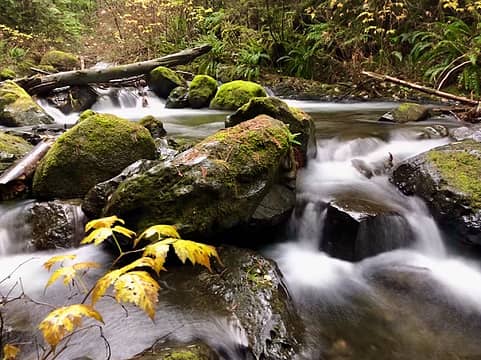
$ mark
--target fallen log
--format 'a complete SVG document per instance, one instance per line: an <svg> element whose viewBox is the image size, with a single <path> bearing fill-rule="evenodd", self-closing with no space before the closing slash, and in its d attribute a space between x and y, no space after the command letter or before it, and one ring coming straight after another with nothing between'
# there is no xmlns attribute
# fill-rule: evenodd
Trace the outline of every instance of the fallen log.
<svg viewBox="0 0 481 360"><path fill-rule="evenodd" d="M386 81L390 82L423 92L428 94L437 96L445 99L457 101L457 102L468 105L477 107L479 105L479 101L460 96L458 96L431 88L399 79L391 76L379 74L372 72L366 71L362 71L362 74L380 81Z"/></svg>
<svg viewBox="0 0 481 360"><path fill-rule="evenodd" d="M211 50L211 45L206 44L193 48L188 49L156 59L129 64L109 67L102 69L91 69L68 71L42 76L33 76L16 80L17 84L24 88L29 94L34 95L48 92L56 88L67 86L82 85L87 85L97 83L105 83L117 79L128 78L148 73L157 66L172 66L186 64Z"/></svg>

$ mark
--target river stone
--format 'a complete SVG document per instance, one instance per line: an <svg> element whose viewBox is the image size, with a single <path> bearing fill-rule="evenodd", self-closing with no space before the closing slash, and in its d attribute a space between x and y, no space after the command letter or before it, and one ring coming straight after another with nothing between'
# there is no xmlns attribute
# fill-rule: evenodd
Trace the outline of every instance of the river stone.
<svg viewBox="0 0 481 360"><path fill-rule="evenodd" d="M86 218L80 208L79 201L60 201L59 200L41 203L36 203L29 211L29 219L32 229L32 237L30 246L34 251L52 249L78 247L84 233L84 226L86 222Z"/></svg>
<svg viewBox="0 0 481 360"><path fill-rule="evenodd" d="M350 261L356 261L398 248L409 246L413 241L414 237L407 221L399 214L395 210L375 204L367 200L353 199L334 200L328 204L323 228L321 249L334 257Z"/></svg>
<svg viewBox="0 0 481 360"><path fill-rule="evenodd" d="M183 236L195 236L205 238L240 225L247 224L257 208L274 184L286 181L283 175L292 170L288 160L291 156L290 134L286 125L279 121L264 115L227 129L222 130L200 142L192 148L178 155L171 161L158 164L145 173L123 182L113 194L103 212L104 215L115 214L133 223L135 228L140 229L156 224L177 224Z"/></svg>
<svg viewBox="0 0 481 360"><path fill-rule="evenodd" d="M148 80L148 84L151 89L160 97L166 99L172 91L177 87L186 87L186 82L182 78L177 75L175 71L166 67L160 66L154 69L149 73Z"/></svg>
<svg viewBox="0 0 481 360"><path fill-rule="evenodd" d="M260 85L253 82L240 80L229 82L221 85L218 89L215 96L210 103L210 108L224 110L235 110L246 103L251 99L255 97L266 97L267 94L264 88Z"/></svg>
<svg viewBox="0 0 481 360"><path fill-rule="evenodd" d="M414 103L402 103L394 110L383 115L380 119L380 121L394 122L398 123L415 122L425 120L430 114L430 107Z"/></svg>
<svg viewBox="0 0 481 360"><path fill-rule="evenodd" d="M22 158L31 150L34 147L22 138L14 135L7 134L3 132L0 132L0 175L12 165L16 161Z"/></svg>
<svg viewBox="0 0 481 360"><path fill-rule="evenodd" d="M42 65L52 66L55 70L59 71L63 71L72 70L76 68L80 68L80 63L78 57L70 53L65 52L56 50L52 50L44 54L40 62L41 66Z"/></svg>
<svg viewBox="0 0 481 360"><path fill-rule="evenodd" d="M188 91L186 87L182 86L178 86L171 91L167 99L165 106L167 108L184 108L189 106L188 95Z"/></svg>
<svg viewBox="0 0 481 360"><path fill-rule="evenodd" d="M139 120L139 124L145 127L151 134L154 139L164 137L167 133L163 125L162 121L154 117L155 116L148 115Z"/></svg>
<svg viewBox="0 0 481 360"><path fill-rule="evenodd" d="M11 127L26 126L44 124L50 124L54 123L54 119L47 114L30 96L25 90L12 81L8 80L0 84L0 125Z"/></svg>
<svg viewBox="0 0 481 360"><path fill-rule="evenodd" d="M228 127L234 126L244 121L254 118L255 116L263 114L268 115L287 124L291 133L296 134L295 141L299 142L302 156L300 165L303 166L306 161L306 155L309 157L315 156L315 152L317 148L316 144L314 123L310 115L299 109L293 107L289 107L284 101L274 97L255 97L241 107L233 114L227 117L225 121L225 126Z"/></svg>
<svg viewBox="0 0 481 360"><path fill-rule="evenodd" d="M220 360L219 356L207 345L199 342L191 344L173 344L169 343L165 344L158 344L152 349L135 357L135 360Z"/></svg>
<svg viewBox="0 0 481 360"><path fill-rule="evenodd" d="M65 114L68 114L72 112L81 112L91 108L98 99L98 94L89 86L71 86L67 90L57 91L53 91L47 96L47 100L49 104L57 108Z"/></svg>
<svg viewBox="0 0 481 360"><path fill-rule="evenodd" d="M472 125L468 127L467 126L455 128L450 132L450 136L456 140L456 141L460 141L468 139L471 139L478 142L481 142L481 124L475 124L477 125Z"/></svg>
<svg viewBox="0 0 481 360"><path fill-rule="evenodd" d="M474 244L481 245L481 144L469 139L439 147L409 159L400 164L393 172L392 180L405 194L418 196L424 199L432 211L434 216L450 233Z"/></svg>
<svg viewBox="0 0 481 360"><path fill-rule="evenodd" d="M196 75L192 81L189 86L188 100L191 107L194 108L200 108L209 106L210 101L214 96L217 90L217 81L213 78L207 75Z"/></svg>
<svg viewBox="0 0 481 360"><path fill-rule="evenodd" d="M49 199L56 198L63 199L83 197L91 187L117 175L127 166L140 159L154 159L156 152L154 141L147 129L136 123L108 114L92 114L60 136L38 166L34 176L33 185L33 192L36 197L42 199Z"/></svg>

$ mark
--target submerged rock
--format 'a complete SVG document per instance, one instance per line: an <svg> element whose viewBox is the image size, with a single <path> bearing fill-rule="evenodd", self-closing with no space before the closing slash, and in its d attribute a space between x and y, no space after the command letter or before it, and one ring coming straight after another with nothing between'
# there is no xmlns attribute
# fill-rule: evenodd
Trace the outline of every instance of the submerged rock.
<svg viewBox="0 0 481 360"><path fill-rule="evenodd" d="M186 87L182 86L178 86L171 91L167 99L165 106L167 108L184 108L189 106L188 95L188 91Z"/></svg>
<svg viewBox="0 0 481 360"><path fill-rule="evenodd" d="M328 204L327 210L324 221L321 249L334 257L350 261L356 261L395 249L406 247L413 243L414 237L410 227L405 218L392 209L364 200L354 199L337 200Z"/></svg>
<svg viewBox="0 0 481 360"><path fill-rule="evenodd" d="M177 87L185 87L186 84L184 80L176 74L176 72L166 67L160 66L151 71L149 74L148 81L149 87L160 97L166 99L172 91Z"/></svg>
<svg viewBox="0 0 481 360"><path fill-rule="evenodd" d="M210 108L214 109L229 110L235 110L246 103L251 99L255 97L266 97L267 93L263 87L253 82L240 80L229 82L224 84L219 87L215 96L210 103Z"/></svg>
<svg viewBox="0 0 481 360"><path fill-rule="evenodd" d="M192 108L200 108L209 106L210 101L214 96L217 90L217 81L213 78L207 75L196 75L190 84L189 89L188 99L189 103Z"/></svg>
<svg viewBox="0 0 481 360"><path fill-rule="evenodd" d="M134 223L137 229L160 223L178 224L183 236L200 236L205 238L240 225L247 224L258 207L275 184L282 184L289 180L282 176L292 170L290 134L286 125L268 116L260 116L237 126L223 130L207 138L190 149L178 155L171 161L158 164L146 172L123 182L113 194L103 212L104 215L115 214Z"/></svg>
<svg viewBox="0 0 481 360"><path fill-rule="evenodd" d="M30 96L25 90L12 81L8 80L1 84L0 85L0 125L11 127L25 126L54 123L54 119L47 114Z"/></svg>
<svg viewBox="0 0 481 360"><path fill-rule="evenodd" d="M74 127L61 135L40 163L35 173L33 183L33 191L35 196L42 199L83 197L91 187L118 174L127 166L140 159L154 159L156 151L154 142L148 130L136 123L108 114L91 114Z"/></svg>
<svg viewBox="0 0 481 360"><path fill-rule="evenodd" d="M414 103L402 103L394 110L383 115L380 119L380 121L394 122L398 123L415 122L425 120L429 116L430 112L430 107Z"/></svg>
<svg viewBox="0 0 481 360"><path fill-rule="evenodd" d="M56 50L52 50L44 54L40 62L41 65L45 65L52 66L55 70L59 71L63 71L72 70L80 67L80 63L78 57L70 53L65 52Z"/></svg>
<svg viewBox="0 0 481 360"><path fill-rule="evenodd" d="M407 160L399 165L393 172L392 181L406 194L419 196L424 199L433 212L434 217L449 231L469 242L481 245L481 144L472 140L465 140L460 142L449 144L429 151Z"/></svg>
<svg viewBox="0 0 481 360"><path fill-rule="evenodd" d="M20 137L0 132L0 175L12 165L16 161L24 157L33 147L33 146L26 141Z"/></svg>

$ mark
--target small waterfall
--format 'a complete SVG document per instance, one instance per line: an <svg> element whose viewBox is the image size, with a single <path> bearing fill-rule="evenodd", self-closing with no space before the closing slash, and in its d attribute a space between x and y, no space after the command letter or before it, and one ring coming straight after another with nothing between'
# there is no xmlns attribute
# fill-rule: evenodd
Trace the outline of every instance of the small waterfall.
<svg viewBox="0 0 481 360"><path fill-rule="evenodd" d="M0 256L7 254L17 253L25 250L31 237L31 228L27 220L27 215L28 211L33 205L33 201L25 201L18 203L12 203L0 204Z"/></svg>

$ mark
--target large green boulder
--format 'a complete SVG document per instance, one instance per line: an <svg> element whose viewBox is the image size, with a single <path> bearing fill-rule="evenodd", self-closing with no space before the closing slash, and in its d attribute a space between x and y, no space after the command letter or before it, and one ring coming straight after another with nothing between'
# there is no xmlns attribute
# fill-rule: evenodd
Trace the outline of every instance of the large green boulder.
<svg viewBox="0 0 481 360"><path fill-rule="evenodd" d="M184 236L192 236L205 238L220 233L236 226L248 223L256 210L275 184L285 180L284 172L290 172L291 144L291 135L286 125L279 121L267 116L260 116L254 119L221 131L205 139L193 147L176 156L172 161L160 163L141 175L137 175L121 183L112 195L103 212L104 215L115 214L130 222L138 229L159 223L176 224Z"/></svg>
<svg viewBox="0 0 481 360"><path fill-rule="evenodd" d="M25 90L9 79L0 85L0 125L11 127L25 126L54 123L54 119L47 114L31 97Z"/></svg>
<svg viewBox="0 0 481 360"><path fill-rule="evenodd" d="M217 90L217 81L213 78L207 75L196 75L190 84L189 89L188 99L189 103L192 108L200 108L209 106L210 101L214 96Z"/></svg>
<svg viewBox="0 0 481 360"><path fill-rule="evenodd" d="M75 198L84 196L90 188L98 183L114 177L130 164L140 159L153 159L155 155L155 144L148 130L136 123L108 114L93 114L60 136L41 162L34 175L33 188L34 195L39 198Z"/></svg>
<svg viewBox="0 0 481 360"><path fill-rule="evenodd" d="M262 114L268 115L288 125L291 132L296 135L295 140L298 144L298 147L301 151L300 156L304 165L308 149L314 152L316 148L315 129L314 123L310 115L299 109L293 107L289 107L284 101L274 97L255 97L241 107L233 114L227 117L225 121L225 126L229 127L233 126Z"/></svg>
<svg viewBox="0 0 481 360"><path fill-rule="evenodd" d="M186 83L184 79L179 76L176 72L169 68L163 66L159 66L154 69L149 73L148 80L149 87L161 98L167 99L172 90L173 90L177 87L185 87Z"/></svg>
<svg viewBox="0 0 481 360"><path fill-rule="evenodd" d="M80 67L79 59L73 54L57 50L53 50L44 54L40 62L41 65L52 66L55 70L60 71L66 71L75 69Z"/></svg>
<svg viewBox="0 0 481 360"><path fill-rule="evenodd" d="M481 246L481 143L469 139L439 147L409 159L399 165L393 172L393 182L405 193L409 195L416 195L424 199L433 212L434 217L452 234L452 238L460 238L463 242L467 241Z"/></svg>
<svg viewBox="0 0 481 360"><path fill-rule="evenodd" d="M22 138L17 136L7 134L3 132L0 132L0 175L13 164L13 162L20 159L30 151L34 147Z"/></svg>
<svg viewBox="0 0 481 360"><path fill-rule="evenodd" d="M263 87L253 82L240 80L236 80L222 85L218 89L216 94L210 104L210 108L214 109L229 110L235 110L246 103L251 99L255 97L266 97L267 93Z"/></svg>

